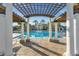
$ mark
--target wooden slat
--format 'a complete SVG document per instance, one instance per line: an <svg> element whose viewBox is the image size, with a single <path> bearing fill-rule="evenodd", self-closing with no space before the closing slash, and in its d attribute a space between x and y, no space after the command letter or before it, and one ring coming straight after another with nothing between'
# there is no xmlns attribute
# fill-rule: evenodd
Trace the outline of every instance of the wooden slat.
<svg viewBox="0 0 79 59"><path fill-rule="evenodd" d="M53 5L54 4L49 4L45 12L46 12L47 15L49 12L49 11Z"/></svg>
<svg viewBox="0 0 79 59"><path fill-rule="evenodd" d="M29 2L28 4L26 4L27 7L30 13L31 14L32 14L32 10Z"/></svg>
<svg viewBox="0 0 79 59"><path fill-rule="evenodd" d="M51 14L54 9L55 9L58 4L57 2L51 11L49 10L48 14Z"/></svg>
<svg viewBox="0 0 79 59"><path fill-rule="evenodd" d="M63 8L58 9L58 12L55 12L54 15L55 15L66 6L66 4L61 7Z"/></svg>
<svg viewBox="0 0 79 59"><path fill-rule="evenodd" d="M48 8L50 5L49 3L47 7L44 11L44 13L46 13Z"/></svg>
<svg viewBox="0 0 79 59"><path fill-rule="evenodd" d="M17 5L20 9L20 11L21 9L26 16L26 12L25 12L23 7L19 7L21 6L23 6L17 3ZM22 10L22 8L23 8L23 9Z"/></svg>
<svg viewBox="0 0 79 59"><path fill-rule="evenodd" d="M25 17L25 14L21 11L23 10L18 9L18 6L16 4L15 6L15 2L13 5L18 11L22 13L22 15L24 15Z"/></svg>
<svg viewBox="0 0 79 59"><path fill-rule="evenodd" d="M54 8L55 10L50 13L50 14L54 14L62 5L61 3L60 5L57 5L59 6ZM56 8L57 9L55 9L55 8Z"/></svg>
<svg viewBox="0 0 79 59"><path fill-rule="evenodd" d="M33 9L30 3L29 4L32 11L31 15L32 13L33 15Z"/></svg>
<svg viewBox="0 0 79 59"><path fill-rule="evenodd" d="M23 6L23 8L25 10L25 15L28 15L29 14L29 11L27 11L23 3L20 4ZM26 12L28 12L26 13ZM28 13L28 14L27 14Z"/></svg>

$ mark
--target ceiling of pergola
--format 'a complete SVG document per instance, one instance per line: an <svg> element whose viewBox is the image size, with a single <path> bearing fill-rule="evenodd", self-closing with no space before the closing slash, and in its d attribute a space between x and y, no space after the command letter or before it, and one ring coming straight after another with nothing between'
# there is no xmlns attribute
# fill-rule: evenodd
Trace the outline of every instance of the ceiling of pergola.
<svg viewBox="0 0 79 59"><path fill-rule="evenodd" d="M13 12L13 22L25 22L25 20L20 16Z"/></svg>
<svg viewBox="0 0 79 59"><path fill-rule="evenodd" d="M62 4L58 3L42 3L44 4L40 3L25 3L27 4L19 3L14 3L13 6L26 17L35 16L44 16L53 17L62 9L67 5L63 3L64 4L60 3ZM56 19L55 20L54 22L65 22L66 20L66 15L67 13L66 12L61 15ZM25 20L22 18L22 17L18 15L13 12L13 21L16 22L21 22ZM74 13L79 13L79 4L75 4L74 7ZM0 13L5 14L5 7L1 5L0 6Z"/></svg>
<svg viewBox="0 0 79 59"><path fill-rule="evenodd" d="M1 5L0 6L0 13L3 14L5 13L5 7Z"/></svg>
<svg viewBox="0 0 79 59"><path fill-rule="evenodd" d="M13 14L13 22L24 22L25 20L20 16L13 12L12 16ZM1 14L5 14L5 10L6 8L4 6L0 5L0 12Z"/></svg>
<svg viewBox="0 0 79 59"><path fill-rule="evenodd" d="M21 12L24 17L37 16L44 16L53 17L62 9L67 5L64 3L14 3L13 6L20 12Z"/></svg>
<svg viewBox="0 0 79 59"><path fill-rule="evenodd" d="M79 13L79 3L76 3L74 6L74 14L77 13Z"/></svg>
<svg viewBox="0 0 79 59"><path fill-rule="evenodd" d="M53 21L55 22L66 22L66 18L67 14L66 12L62 14L55 20Z"/></svg>

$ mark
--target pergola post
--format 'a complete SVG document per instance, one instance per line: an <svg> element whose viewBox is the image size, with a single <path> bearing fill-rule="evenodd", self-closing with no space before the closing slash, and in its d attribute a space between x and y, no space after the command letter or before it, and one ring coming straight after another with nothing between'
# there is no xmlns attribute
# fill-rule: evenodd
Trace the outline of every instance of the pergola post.
<svg viewBox="0 0 79 59"><path fill-rule="evenodd" d="M5 19L5 15L4 14L0 14L0 56L5 55L5 28L6 30L5 25L6 20Z"/></svg>
<svg viewBox="0 0 79 59"><path fill-rule="evenodd" d="M79 14L75 14L74 17L75 18L74 21L75 26L74 24L75 28L74 27L75 35L74 33L75 36L75 54L79 56L79 31L78 33L79 29Z"/></svg>
<svg viewBox="0 0 79 59"><path fill-rule="evenodd" d="M30 35L30 29L29 22L29 18L27 18L27 35L26 44L29 46L31 46Z"/></svg>
<svg viewBox="0 0 79 59"><path fill-rule="evenodd" d="M71 3L72 4L68 3L67 6L67 24L66 22L67 28L67 33L66 31L67 35L66 37L67 39L67 44L66 51L65 55L68 56L73 56L74 54L74 23L73 19L74 21L73 14L73 4Z"/></svg>
<svg viewBox="0 0 79 59"><path fill-rule="evenodd" d="M57 16L53 18L50 18L49 23L49 40L55 42L59 42L59 40L57 40L58 33L57 35L58 31L58 23L56 22L54 22L55 26L55 39L53 41L52 36L52 24L51 20L54 21L57 17Z"/></svg>
<svg viewBox="0 0 79 59"><path fill-rule="evenodd" d="M51 42L52 38L52 28L51 17L49 20L49 39Z"/></svg>
<svg viewBox="0 0 79 59"><path fill-rule="evenodd" d="M55 22L55 39L53 40L57 40L58 38L58 24L59 23Z"/></svg>
<svg viewBox="0 0 79 59"><path fill-rule="evenodd" d="M54 42L58 43L59 42L58 37L58 22L54 22L55 28L55 37L53 41Z"/></svg>
<svg viewBox="0 0 79 59"><path fill-rule="evenodd" d="M24 40L24 22L21 22L21 40Z"/></svg>
<svg viewBox="0 0 79 59"><path fill-rule="evenodd" d="M27 18L27 40L30 40L30 33L29 30L30 32L29 22L29 18Z"/></svg>
<svg viewBox="0 0 79 59"><path fill-rule="evenodd" d="M6 9L6 11L5 15L6 13L5 18L5 55L8 56L13 55L12 46L12 32L13 34L12 30L13 32L12 27L12 19L13 21L12 16L12 5L13 4L9 3L5 5ZM3 36L4 36L4 35L3 34Z"/></svg>

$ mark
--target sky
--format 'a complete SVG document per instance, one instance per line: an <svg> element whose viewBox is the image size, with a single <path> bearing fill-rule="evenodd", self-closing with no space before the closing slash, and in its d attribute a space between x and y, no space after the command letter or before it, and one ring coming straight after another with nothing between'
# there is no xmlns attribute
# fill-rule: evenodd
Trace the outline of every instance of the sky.
<svg viewBox="0 0 79 59"><path fill-rule="evenodd" d="M39 22L41 22L42 19L45 20L45 23L48 23L49 19L49 17L43 16L32 16L34 17L30 17L30 22L28 22L32 25L34 25L34 22L32 21L37 20ZM67 11L67 7L65 7L54 16L59 16L66 11ZM14 7L13 6L13 11L17 14L19 15L25 19L21 13ZM61 25L65 26L65 23L61 23ZM53 20L52 19L52 21L53 21Z"/></svg>

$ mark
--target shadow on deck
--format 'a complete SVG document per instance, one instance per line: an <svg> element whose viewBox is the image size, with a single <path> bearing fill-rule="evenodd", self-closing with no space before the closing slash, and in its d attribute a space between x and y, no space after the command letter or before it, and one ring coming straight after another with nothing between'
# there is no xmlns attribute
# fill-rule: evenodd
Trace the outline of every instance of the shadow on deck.
<svg viewBox="0 0 79 59"><path fill-rule="evenodd" d="M50 52L59 56L60 56L62 55L54 51L50 50L49 49L38 44L34 42L32 42L32 44L37 46L45 50Z"/></svg>
<svg viewBox="0 0 79 59"><path fill-rule="evenodd" d="M30 48L37 52L38 53L43 56L48 56L48 55L41 51L31 46Z"/></svg>
<svg viewBox="0 0 79 59"><path fill-rule="evenodd" d="M32 41L31 41L32 45L30 46L28 47L30 48L37 52L38 53L43 56L48 56L48 55L36 48L32 46L33 45L34 45L43 49L53 54L56 54L57 56L61 56L63 55L59 53L48 49L48 48L42 46L37 43L36 43ZM27 47L26 43L22 44L22 45Z"/></svg>
<svg viewBox="0 0 79 59"><path fill-rule="evenodd" d="M66 45L66 43L60 42L52 42L54 43L64 45Z"/></svg>
<svg viewBox="0 0 79 59"><path fill-rule="evenodd" d="M16 56L16 53L20 50L21 46L16 46L18 47L14 47L13 50L14 54L12 55Z"/></svg>

